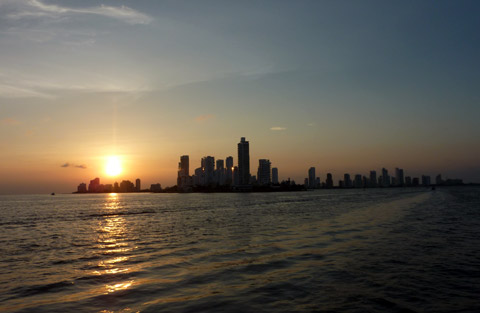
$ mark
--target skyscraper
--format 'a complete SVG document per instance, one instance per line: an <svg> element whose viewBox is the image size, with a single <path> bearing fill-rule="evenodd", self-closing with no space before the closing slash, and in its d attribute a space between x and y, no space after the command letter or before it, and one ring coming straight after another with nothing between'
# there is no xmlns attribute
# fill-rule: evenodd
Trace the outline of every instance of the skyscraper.
<svg viewBox="0 0 480 313"><path fill-rule="evenodd" d="M178 167L177 186L182 189L186 187L191 185L191 179L189 175L189 157L188 155L184 155L180 157L180 161L178 165Z"/></svg>
<svg viewBox="0 0 480 313"><path fill-rule="evenodd" d="M370 170L370 174L369 181L370 187L376 187L377 185L377 178L376 171L372 170L371 172Z"/></svg>
<svg viewBox="0 0 480 313"><path fill-rule="evenodd" d="M421 180L422 178L422 185L425 186L430 186L431 184L431 180L430 176L426 175L422 175Z"/></svg>
<svg viewBox="0 0 480 313"><path fill-rule="evenodd" d="M141 190L141 181L138 177L136 180L135 189L137 192Z"/></svg>
<svg viewBox="0 0 480 313"><path fill-rule="evenodd" d="M238 161L239 181L239 185L248 185L249 183L250 177L250 173L249 150L249 142L245 140L245 137L241 137L241 140L239 144L238 142Z"/></svg>
<svg viewBox="0 0 480 313"><path fill-rule="evenodd" d="M363 187L362 176L363 175L357 174L356 173L354 180L354 188L361 188Z"/></svg>
<svg viewBox="0 0 480 313"><path fill-rule="evenodd" d="M234 157L230 156L226 158L226 184L230 185L233 184L233 171L234 167L233 162L233 158Z"/></svg>
<svg viewBox="0 0 480 313"><path fill-rule="evenodd" d="M397 168L395 170L395 181L397 186L403 186L405 184L404 179L404 173L403 169Z"/></svg>
<svg viewBox="0 0 480 313"><path fill-rule="evenodd" d="M315 167L311 167L308 171L308 188L314 189L315 187L315 178L316 176L315 171Z"/></svg>
<svg viewBox="0 0 480 313"><path fill-rule="evenodd" d="M204 172L205 181L205 185L209 185L214 183L214 176L215 162L215 158L211 156L207 156L203 158L202 159L202 164Z"/></svg>
<svg viewBox="0 0 480 313"><path fill-rule="evenodd" d="M389 187L390 185L390 176L388 174L388 170L384 168L382 168L382 186L385 187Z"/></svg>
<svg viewBox="0 0 480 313"><path fill-rule="evenodd" d="M181 169L183 177L184 176L189 176L189 157L188 155L184 155L180 157L179 170L180 171Z"/></svg>
<svg viewBox="0 0 480 313"><path fill-rule="evenodd" d="M271 163L269 160L265 159L260 159L257 173L258 183L261 185L269 185L271 182L271 174L270 176L271 168Z"/></svg>
<svg viewBox="0 0 480 313"><path fill-rule="evenodd" d="M226 174L224 166L224 160L222 160L220 159L216 161L215 178L215 182L220 185L225 185L226 175Z"/></svg>
<svg viewBox="0 0 480 313"><path fill-rule="evenodd" d="M346 173L344 175L344 187L347 188L352 188L352 180L351 182L350 174Z"/></svg>
<svg viewBox="0 0 480 313"><path fill-rule="evenodd" d="M326 186L326 188L333 188L333 178L331 173L327 173Z"/></svg>
<svg viewBox="0 0 480 313"><path fill-rule="evenodd" d="M274 167L276 168L272 168L272 184L279 184L278 172L278 168Z"/></svg>

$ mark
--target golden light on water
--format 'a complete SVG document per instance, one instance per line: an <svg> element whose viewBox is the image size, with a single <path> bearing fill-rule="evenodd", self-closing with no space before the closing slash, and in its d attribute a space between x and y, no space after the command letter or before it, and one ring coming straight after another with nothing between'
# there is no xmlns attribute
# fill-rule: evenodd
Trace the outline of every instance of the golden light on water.
<svg viewBox="0 0 480 313"><path fill-rule="evenodd" d="M105 165L105 173L110 176L118 176L122 171L122 167L120 158L117 156L108 156Z"/></svg>
<svg viewBox="0 0 480 313"><path fill-rule="evenodd" d="M128 252L134 249L128 242L130 233L127 221L123 216L116 214L122 208L119 194L111 193L105 199L104 207L102 210L105 214L104 218L99 221L97 247L102 255L108 258L96 263L98 270L93 271L94 275L109 277L111 275L125 274L131 272L132 268L126 264L130 258ZM124 281L110 282L104 285L102 293L107 294L126 289L132 286L135 280Z"/></svg>

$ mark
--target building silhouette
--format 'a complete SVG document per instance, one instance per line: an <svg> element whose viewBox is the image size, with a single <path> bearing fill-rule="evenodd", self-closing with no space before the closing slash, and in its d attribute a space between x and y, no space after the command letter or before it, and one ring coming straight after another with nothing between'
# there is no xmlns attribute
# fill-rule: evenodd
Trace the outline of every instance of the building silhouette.
<svg viewBox="0 0 480 313"><path fill-rule="evenodd" d="M331 173L327 173L326 184L326 188L333 188L333 178Z"/></svg>
<svg viewBox="0 0 480 313"><path fill-rule="evenodd" d="M233 171L234 167L233 158L234 157L230 156L225 159L226 166L226 184L228 185L232 185L233 183Z"/></svg>
<svg viewBox="0 0 480 313"><path fill-rule="evenodd" d="M80 193L86 193L87 191L87 185L84 183L80 183L77 188L77 192Z"/></svg>
<svg viewBox="0 0 480 313"><path fill-rule="evenodd" d="M276 185L279 184L278 172L278 168L274 167L273 169L272 167L272 184Z"/></svg>
<svg viewBox="0 0 480 313"><path fill-rule="evenodd" d="M260 159L257 173L258 183L260 185L270 185L271 183L271 163L269 160L265 159Z"/></svg>
<svg viewBox="0 0 480 313"><path fill-rule="evenodd" d="M350 179L350 174L346 173L345 172L344 177L343 184L345 188L351 188L353 187L351 177Z"/></svg>
<svg viewBox="0 0 480 313"><path fill-rule="evenodd" d="M316 189L315 178L316 176L315 171L315 167L310 167L308 171L308 188L314 189L315 187Z"/></svg>
<svg viewBox="0 0 480 313"><path fill-rule="evenodd" d="M372 170L371 169L369 179L369 183L370 187L376 187L377 185L377 176L376 171Z"/></svg>
<svg viewBox="0 0 480 313"><path fill-rule="evenodd" d="M424 175L422 175L422 185L425 186L430 186L431 184L431 180L430 176Z"/></svg>
<svg viewBox="0 0 480 313"><path fill-rule="evenodd" d="M395 170L395 185L398 186L404 186L405 184L404 177L404 173L403 169L397 168Z"/></svg>
<svg viewBox="0 0 480 313"><path fill-rule="evenodd" d="M239 144L238 142L238 163L239 181L239 185L248 185L250 181L250 170L249 147L249 142L245 140L245 137L241 137L241 140Z"/></svg>
<svg viewBox="0 0 480 313"><path fill-rule="evenodd" d="M141 181L138 177L136 180L135 187L135 189L137 192L141 190Z"/></svg>
<svg viewBox="0 0 480 313"><path fill-rule="evenodd" d="M388 173L388 170L384 168L382 168L381 185L383 187L389 187L390 185L390 177Z"/></svg>
<svg viewBox="0 0 480 313"><path fill-rule="evenodd" d="M207 156L202 159L202 166L204 170L205 180L205 185L211 185L215 183L214 177L215 163L215 158L211 156Z"/></svg>

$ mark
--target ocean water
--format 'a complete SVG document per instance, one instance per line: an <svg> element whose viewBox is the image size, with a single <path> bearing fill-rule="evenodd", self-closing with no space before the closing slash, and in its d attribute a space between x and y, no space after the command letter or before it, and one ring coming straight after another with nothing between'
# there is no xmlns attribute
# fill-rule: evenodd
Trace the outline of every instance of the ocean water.
<svg viewBox="0 0 480 313"><path fill-rule="evenodd" d="M450 312L480 312L480 187L453 188L425 189L323 190L309 192L222 194L123 194L0 196L0 312Z"/></svg>

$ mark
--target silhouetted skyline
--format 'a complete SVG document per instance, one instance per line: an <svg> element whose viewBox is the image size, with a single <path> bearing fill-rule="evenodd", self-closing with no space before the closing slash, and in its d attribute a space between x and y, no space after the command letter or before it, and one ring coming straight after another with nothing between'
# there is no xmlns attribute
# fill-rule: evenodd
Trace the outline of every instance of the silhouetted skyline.
<svg viewBox="0 0 480 313"><path fill-rule="evenodd" d="M174 1L68 1L50 0L22 1L6 0L1 2L0 19L0 165L0 193L68 192L82 181L100 176L105 183L112 184L121 177L140 177L146 186L160 182L168 186L176 185L178 156L185 150L192 161L207 156L237 156L230 143L242 136L250 139L250 173L257 175L257 159L269 159L283 177L289 177L302 184L309 167L315 167L319 173L328 168L336 185L345 173L370 177L364 170L401 167L412 177L442 173L444 177L462 177L465 182L480 182L480 129L477 124L480 113L478 84L480 46L478 14L480 3L475 1L423 1L419 2L351 1L262 1L255 3L239 1L194 1L186 3ZM110 156L118 157L123 173L106 176L105 163Z"/></svg>
<svg viewBox="0 0 480 313"><path fill-rule="evenodd" d="M462 179L442 179L442 175L438 173L433 184L429 175L422 175L421 180L417 177L405 176L404 170L397 167L393 176L389 174L388 169L382 167L381 174L377 179L376 170L370 170L369 175L355 174L353 182L349 173L345 173L342 180L338 180L338 186L334 181L334 176L327 172L324 179L316 175L316 168L311 166L308 170L308 177L304 179L303 187L289 177L279 182L279 173L278 168L271 168L272 164L269 159L259 159L256 177L250 171L250 157L249 142L242 136L237 146L237 166L234 166L234 159L231 155L226 158L226 162L222 159L216 159L214 155L201 158L199 166L190 174L190 155L182 155L178 163L177 182L176 186L168 186L163 190L160 183L152 184L150 188L141 189L141 180L137 177L135 185L129 180L124 180L120 183L108 184L101 184L98 177L90 181L88 188L86 183L79 184L75 193L139 192L185 192L206 191L210 192L217 191L221 192L230 191L290 191L314 189L349 188L377 188L400 187L428 187L433 185L444 186L464 185ZM229 167L224 168L225 162Z"/></svg>

